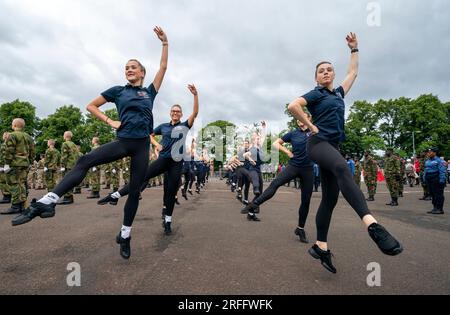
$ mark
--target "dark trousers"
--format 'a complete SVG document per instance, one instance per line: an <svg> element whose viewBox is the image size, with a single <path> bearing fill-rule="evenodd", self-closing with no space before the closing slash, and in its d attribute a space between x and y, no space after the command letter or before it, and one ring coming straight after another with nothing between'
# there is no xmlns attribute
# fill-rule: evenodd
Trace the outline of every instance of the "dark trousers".
<svg viewBox="0 0 450 315"><path fill-rule="evenodd" d="M308 215L310 202L313 188L313 171L312 167L301 168L288 165L272 182L266 190L258 197L253 201L254 204L259 206L274 196L279 187L283 186L291 180L298 177L302 188L301 197L301 204L299 208L299 227L304 227Z"/></svg>
<svg viewBox="0 0 450 315"><path fill-rule="evenodd" d="M444 197L444 190L445 184L443 184L439 183L439 175L437 174L434 175L432 174L426 176L426 180L428 188L432 198L432 203L435 209L439 210L443 210L443 206L445 198Z"/></svg>

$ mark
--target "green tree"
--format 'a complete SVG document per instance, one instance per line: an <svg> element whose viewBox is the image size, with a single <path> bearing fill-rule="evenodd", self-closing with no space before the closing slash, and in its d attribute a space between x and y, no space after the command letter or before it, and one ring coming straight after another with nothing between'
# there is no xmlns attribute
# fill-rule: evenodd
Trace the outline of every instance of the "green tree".
<svg viewBox="0 0 450 315"><path fill-rule="evenodd" d="M199 131L197 139L197 150L202 150L200 149L206 148L210 154L215 157L214 162L214 167L216 171L220 165L221 166L224 164L220 161L221 159L225 163L230 156L227 155L232 155L236 152L226 152L234 149L226 147L227 137L227 132L229 137L235 140L236 132L235 134L236 125L228 121L218 120L219 121L212 122L208 124L203 128ZM222 157L217 156L216 148L222 148ZM214 133L220 130L221 136L220 138Z"/></svg>
<svg viewBox="0 0 450 315"><path fill-rule="evenodd" d="M343 154L354 154L358 156L362 156L365 150L371 150L382 149L384 146L384 142L380 135L379 131L377 129L377 125L379 120L379 116L375 109L374 105L366 101L356 101L351 107L345 125L346 141L344 141L341 147Z"/></svg>
<svg viewBox="0 0 450 315"><path fill-rule="evenodd" d="M94 116L90 114L87 114L84 129L84 136L81 142L82 151L86 152L90 152L91 141L93 137L99 137L100 144L104 144L109 142L115 139L116 133L114 129L104 122L99 120ZM114 107L113 109L109 109L104 112L110 119L115 120L119 120L119 116L117 111Z"/></svg>
<svg viewBox="0 0 450 315"><path fill-rule="evenodd" d="M39 125L39 120L35 114L35 107L31 103L22 101L17 99L12 102L7 103L3 103L0 107L0 130L2 135L6 131L11 131L11 125L14 118L23 118L25 121L25 131L32 136L36 135L35 134L35 128Z"/></svg>
<svg viewBox="0 0 450 315"><path fill-rule="evenodd" d="M44 153L47 147L47 139L56 139L56 146L59 150L63 141L63 135L65 131L72 131L73 135L73 142L80 145L84 139L84 117L79 108L73 105L64 105L56 110L56 112L41 120L38 128L39 130L36 139L36 150L38 154Z"/></svg>

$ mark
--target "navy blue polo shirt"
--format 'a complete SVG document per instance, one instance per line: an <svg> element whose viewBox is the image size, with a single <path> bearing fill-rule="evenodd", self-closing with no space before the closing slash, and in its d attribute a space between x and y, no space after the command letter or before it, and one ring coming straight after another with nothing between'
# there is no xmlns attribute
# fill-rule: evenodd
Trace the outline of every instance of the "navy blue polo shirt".
<svg viewBox="0 0 450 315"><path fill-rule="evenodd" d="M238 157L239 161L243 162L243 167L248 170L249 168L250 170L250 165L251 165L250 161L244 158L244 153L248 152L248 149L241 149L238 153Z"/></svg>
<svg viewBox="0 0 450 315"><path fill-rule="evenodd" d="M151 134L153 127L153 117L152 112L154 100L157 94L157 91L152 83L148 88L132 86L129 84L125 86L115 86L100 94L107 100L105 101L115 103L118 112L121 125L117 132L117 136L123 138L146 138Z"/></svg>
<svg viewBox="0 0 450 315"><path fill-rule="evenodd" d="M251 157L256 163L256 165L253 165L253 164L249 162L249 166L248 170L251 171L257 171L259 174L261 171L261 166L263 163L262 157L262 153L260 149L255 147L251 147L249 151L251 152Z"/></svg>
<svg viewBox="0 0 450 315"><path fill-rule="evenodd" d="M306 167L313 167L313 162L308 158L307 149L307 143L309 136L309 131L307 128L304 132L299 128L286 134L281 138L284 142L292 144L292 152L294 156L289 160L289 164L295 167L303 168Z"/></svg>
<svg viewBox="0 0 450 315"><path fill-rule="evenodd" d="M307 102L307 107L312 116L314 125L319 129L319 133L314 137L327 141L338 143L345 140L344 125L345 104L343 99L345 94L344 89L340 86L332 91L328 90L326 87L318 86L315 89L302 96Z"/></svg>
<svg viewBox="0 0 450 315"><path fill-rule="evenodd" d="M156 135L162 135L161 144L163 148L159 155L165 158L172 158L175 160L181 161L185 153L185 142L187 134L190 128L188 121L183 122L179 122L173 125L171 122L162 124L155 128L153 132ZM179 149L175 148L175 152L177 155L172 157L172 147L175 145L179 146ZM181 143L176 143L181 140Z"/></svg>

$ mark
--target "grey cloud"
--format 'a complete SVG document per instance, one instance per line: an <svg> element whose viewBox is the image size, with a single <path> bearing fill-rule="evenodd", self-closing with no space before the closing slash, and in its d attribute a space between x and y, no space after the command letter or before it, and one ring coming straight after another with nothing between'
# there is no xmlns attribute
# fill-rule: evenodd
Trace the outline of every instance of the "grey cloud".
<svg viewBox="0 0 450 315"><path fill-rule="evenodd" d="M193 82L200 88L201 114L205 123L218 119L229 120L239 124L267 120L279 130L283 129L288 119L284 113L284 104L314 87L314 67L317 62L325 59L334 62L337 74L337 83L344 78L349 58L344 36L350 31L355 31L359 37L361 56L359 77L346 101L348 107L356 100L363 99L371 101L402 96L415 97L423 93L435 93L444 101L450 98L445 72L449 63L446 55L450 47L450 39L447 35L449 10L445 0L428 3L417 1L377 1L381 8L381 27L369 27L366 22L368 1L322 1L318 3L306 3L298 1L224 1L159 1L97 2L81 4L79 29L62 27L58 30L53 29L55 21L49 22L34 19L19 9L8 8L10 19L27 20L22 26L4 22L0 23L0 28L5 30L0 40L3 57L0 66L0 85L0 102L21 98L39 104L39 114L49 115L64 99L84 109L86 103L110 86L124 83L123 66L128 58L139 58L148 68L147 84L151 81L158 67L161 48L151 29L155 25L161 25L169 35L170 47L169 68L162 88L155 104L155 122L167 121L170 104L183 103L186 115L191 111L191 97L185 86ZM36 59L25 58L37 50L24 44L20 34L27 34L38 24L40 28L36 39L38 43L50 38L60 54L53 53L51 64L42 54L42 46ZM31 93L22 94L23 89L7 83L15 80L43 87L24 90ZM7 67L12 61L19 66L19 72Z"/></svg>

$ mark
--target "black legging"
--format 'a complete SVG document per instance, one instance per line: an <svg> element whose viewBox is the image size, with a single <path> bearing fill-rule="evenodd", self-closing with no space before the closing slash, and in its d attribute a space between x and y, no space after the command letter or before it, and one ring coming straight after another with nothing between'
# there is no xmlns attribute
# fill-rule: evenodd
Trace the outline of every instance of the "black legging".
<svg viewBox="0 0 450 315"><path fill-rule="evenodd" d="M255 196L254 199L262 193L263 187L263 180L261 172L259 172L255 170L250 170L249 172L253 188L254 196Z"/></svg>
<svg viewBox="0 0 450 315"><path fill-rule="evenodd" d="M182 175L184 175L184 184L183 188L184 192L186 192L191 181L193 181L192 177L195 176L191 169L183 169L182 171ZM190 188L192 185L191 183L191 185Z"/></svg>
<svg viewBox="0 0 450 315"><path fill-rule="evenodd" d="M330 142L321 140L312 135L308 141L307 149L309 158L318 164L320 168L322 187L322 199L316 216L317 240L323 242L327 242L327 236L332 215L334 208L337 203L340 190L346 200L357 213L361 219L366 215L370 214L366 201L363 194L354 181L345 159L343 158L338 149L338 145Z"/></svg>
<svg viewBox="0 0 450 315"><path fill-rule="evenodd" d="M250 172L245 168L245 167L241 166L235 169L235 171L238 183L238 187L244 192L244 200L248 201L249 191L251 180Z"/></svg>
<svg viewBox="0 0 450 315"><path fill-rule="evenodd" d="M313 171L312 167L295 167L289 164L272 182L266 190L258 197L252 202L256 205L259 206L274 196L279 187L284 185L293 179L299 177L301 185L301 204L299 208L299 220L298 226L302 228L305 226L306 221L309 211L310 202L312 194L313 188Z"/></svg>
<svg viewBox="0 0 450 315"><path fill-rule="evenodd" d="M166 172L168 172L167 177L168 181L166 200L162 200L165 204L166 208L165 215L171 216L173 212L175 201L175 197L178 190L179 180L180 180L183 163L182 161L177 162L170 158L165 158L160 156L157 160L151 163L148 167L143 173L145 174L144 179L144 184L140 187L142 192L147 186L148 181L153 178ZM119 194L122 196L128 195L130 192L130 186L126 185L119 190Z"/></svg>
<svg viewBox="0 0 450 315"><path fill-rule="evenodd" d="M140 189L145 177L149 155L149 138L137 139L132 139L118 138L117 140L103 145L83 156L79 158L74 168L66 174L60 183L56 186L52 192L59 196L63 195L81 183L90 168L95 166L112 162L127 156L131 156L130 170L129 195L125 204L124 213L123 225L127 226L131 226L134 220L139 204L139 197Z"/></svg>

